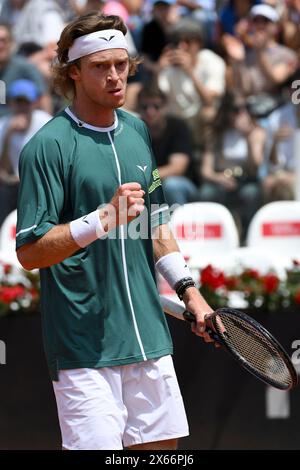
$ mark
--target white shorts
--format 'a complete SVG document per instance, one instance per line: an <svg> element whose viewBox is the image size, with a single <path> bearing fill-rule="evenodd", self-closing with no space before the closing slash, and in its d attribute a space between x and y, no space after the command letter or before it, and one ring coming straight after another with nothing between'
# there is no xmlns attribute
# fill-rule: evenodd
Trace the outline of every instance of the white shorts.
<svg viewBox="0 0 300 470"><path fill-rule="evenodd" d="M171 356L165 356L158 359L127 365L94 369L84 368L59 371L59 381L53 383L56 399L64 449L75 450L116 450L136 444L179 438L189 434L185 411Z"/></svg>

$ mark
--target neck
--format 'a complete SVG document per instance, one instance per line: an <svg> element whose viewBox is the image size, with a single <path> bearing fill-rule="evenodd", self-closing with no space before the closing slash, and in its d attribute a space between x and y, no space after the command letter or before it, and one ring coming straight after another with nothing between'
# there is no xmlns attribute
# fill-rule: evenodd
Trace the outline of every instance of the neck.
<svg viewBox="0 0 300 470"><path fill-rule="evenodd" d="M78 119L90 125L98 127L110 127L114 122L114 109L100 107L97 103L91 103L87 104L81 101L76 100L76 97L72 104L71 109Z"/></svg>

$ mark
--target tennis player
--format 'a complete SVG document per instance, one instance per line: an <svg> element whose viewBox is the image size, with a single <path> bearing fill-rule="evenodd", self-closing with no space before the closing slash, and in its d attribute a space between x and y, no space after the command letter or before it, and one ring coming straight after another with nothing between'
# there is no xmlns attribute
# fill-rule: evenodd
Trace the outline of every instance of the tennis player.
<svg viewBox="0 0 300 470"><path fill-rule="evenodd" d="M212 310L196 289L188 269L168 228L169 211L165 201L147 130L143 122L119 108L124 104L127 78L136 68L136 59L129 58L124 25L119 17L90 14L73 20L63 31L58 46L58 57L55 69L55 79L61 93L71 97L71 104L40 130L25 147L20 158L20 184L17 231L17 252L19 260L25 269L39 268L41 273L43 334L46 354L55 393L64 449L121 449L125 447L156 450L176 448L178 438L188 435L188 426L183 403L172 362L172 342L160 303L155 281L155 265L198 319L193 331L208 341L204 316ZM149 227L136 236L138 224Z"/></svg>

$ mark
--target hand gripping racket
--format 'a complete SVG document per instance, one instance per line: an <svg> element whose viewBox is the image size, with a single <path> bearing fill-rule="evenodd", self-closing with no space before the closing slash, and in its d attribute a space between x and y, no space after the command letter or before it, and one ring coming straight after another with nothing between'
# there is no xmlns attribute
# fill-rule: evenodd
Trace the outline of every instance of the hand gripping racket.
<svg viewBox="0 0 300 470"><path fill-rule="evenodd" d="M277 340L261 325L255 320L249 316L238 310L230 308L221 308L206 317L213 329L206 330L213 339L224 347L227 352L231 354L238 363L256 377L269 385L282 390L289 390L293 388L297 385L297 374L291 361L287 353ZM193 313L186 311L184 306L164 296L160 296L163 309L166 313L178 319L187 321L191 323L196 321Z"/></svg>

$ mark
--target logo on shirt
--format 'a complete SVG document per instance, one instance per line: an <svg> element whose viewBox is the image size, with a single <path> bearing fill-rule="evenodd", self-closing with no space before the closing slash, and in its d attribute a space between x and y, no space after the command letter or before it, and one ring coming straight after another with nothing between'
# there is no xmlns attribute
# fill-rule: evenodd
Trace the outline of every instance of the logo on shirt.
<svg viewBox="0 0 300 470"><path fill-rule="evenodd" d="M87 220L87 216L84 216L82 220L84 223L89 224L89 221Z"/></svg>
<svg viewBox="0 0 300 470"><path fill-rule="evenodd" d="M139 168L144 174L146 170L147 169L147 165L143 167L138 165L137 164L137 168Z"/></svg>
<svg viewBox="0 0 300 470"><path fill-rule="evenodd" d="M99 37L99 39L102 39L108 42L112 40L115 36L113 36L115 35L111 36L108 38L103 37Z"/></svg>

